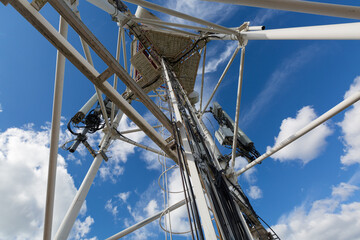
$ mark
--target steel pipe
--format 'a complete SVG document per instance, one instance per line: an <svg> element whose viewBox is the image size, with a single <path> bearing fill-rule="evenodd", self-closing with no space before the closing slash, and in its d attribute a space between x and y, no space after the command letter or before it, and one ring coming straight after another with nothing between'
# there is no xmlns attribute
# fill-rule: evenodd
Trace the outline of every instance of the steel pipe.
<svg viewBox="0 0 360 240"><path fill-rule="evenodd" d="M351 96L347 98L322 115L295 133L284 140L276 146L272 148L255 160L247 165L243 168L235 173L235 177L240 175L254 166L258 164L267 158L280 150L291 143L304 135L323 123L329 119L342 111L356 102L360 100L360 90Z"/></svg>
<svg viewBox="0 0 360 240"><path fill-rule="evenodd" d="M127 235L144 226L152 222L161 217L161 215L165 212L170 212L175 210L182 206L186 203L185 199L181 201L180 201L158 213L138 223L106 239L107 240L113 240L121 238Z"/></svg>
<svg viewBox="0 0 360 240"><path fill-rule="evenodd" d="M205 73L205 67L206 53L206 49L207 45L206 44L204 48L203 59L202 74L201 87L200 102L199 109L200 113L202 110L203 94L204 81Z"/></svg>
<svg viewBox="0 0 360 240"><path fill-rule="evenodd" d="M217 90L225 76L231 65L237 54L240 49L240 46L238 46L235 50L232 56L223 72L221 76L212 93L201 114L202 115L203 115L211 101L215 94Z"/></svg>
<svg viewBox="0 0 360 240"><path fill-rule="evenodd" d="M119 63L121 50L122 32L122 27L119 27L118 32L117 44L116 53L116 61L118 61ZM115 105L113 102L111 105L111 112L110 119L110 123L113 124L113 120L115 115ZM118 78L116 74L114 74L113 88L117 90L118 80Z"/></svg>
<svg viewBox="0 0 360 240"><path fill-rule="evenodd" d="M336 24L330 25L310 26L304 27L300 27L279 29L275 29L260 31L241 32L240 34L244 39L251 40L360 40L360 21L355 23Z"/></svg>
<svg viewBox="0 0 360 240"><path fill-rule="evenodd" d="M141 148L154 153L159 155L162 156L168 157L165 153L155 149L142 144L136 142L128 138L127 138L120 136L115 136L116 139L123 141L130 144Z"/></svg>
<svg viewBox="0 0 360 240"><path fill-rule="evenodd" d="M60 126L63 90L65 67L65 63L66 59L59 50L57 53L56 70L55 77L55 81L53 102L52 123L51 127L50 146L48 173L45 210L44 225L43 240L50 240L51 238L53 217L54 200L55 196L56 178L57 162ZM65 38L67 38L68 30L68 24L60 15L59 26L59 34Z"/></svg>
<svg viewBox="0 0 360 240"><path fill-rule="evenodd" d="M245 47L246 46L242 47L240 62L239 76L237 94L236 110L235 117L235 123L233 136L232 151L232 156L231 160L233 169L235 166L235 159L236 155L237 137L239 120L240 107L241 99L242 85L243 77L244 61L245 51Z"/></svg>
<svg viewBox="0 0 360 240"><path fill-rule="evenodd" d="M108 13L113 17L119 19L117 20L122 21L127 18L127 16L121 12L115 7L112 5L106 0L86 0L90 3L94 5L99 8Z"/></svg>
<svg viewBox="0 0 360 240"><path fill-rule="evenodd" d="M122 131L121 130L120 134L123 134L121 135L126 134L137 132L142 131L141 129L137 128L138 129L133 129ZM161 125L155 125L157 126L153 126L153 128L159 128L163 126Z"/></svg>

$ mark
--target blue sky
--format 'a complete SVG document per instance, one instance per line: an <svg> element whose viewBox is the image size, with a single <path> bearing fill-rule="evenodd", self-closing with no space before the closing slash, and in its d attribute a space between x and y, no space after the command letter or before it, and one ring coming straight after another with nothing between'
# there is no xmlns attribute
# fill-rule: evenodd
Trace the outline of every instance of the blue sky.
<svg viewBox="0 0 360 240"><path fill-rule="evenodd" d="M360 239L359 217L360 211L360 124L360 107L359 102L338 115L305 137L239 177L239 183L248 195L257 214L276 230L282 239ZM49 137L56 56L56 49L11 7L0 5L0 193L0 239L38 239L42 236ZM240 126L253 141L260 153L291 134L347 97L360 89L360 46L357 41L250 41L246 48L244 77L240 116ZM103 239L112 235L163 208L163 194L157 182L162 170L157 157L122 142L115 142L109 152L110 160L102 165L71 235L71 239ZM228 27L237 27L247 20L253 25L265 25L267 29L352 22L353 20L313 15L218 4L191 0L181 1L159 1L155 2ZM92 157L82 148L73 155L60 149L59 156L54 232L59 225L64 214L92 161ZM65 129L66 123L94 93L93 86L71 63L67 62L62 113L63 121L60 143L67 142L72 137ZM111 52L115 54L117 35L117 26L108 15L85 1L80 1L79 10L85 23ZM206 102L236 45L228 41L209 42L207 51L205 97ZM238 55L214 98L234 118L239 64ZM144 229L128 236L127 239L158 239L164 236L156 221ZM187 231L185 212L181 210L173 214L173 224L175 231ZM57 28L59 15L48 5L40 12ZM172 191L180 191L178 170L169 171L169 184ZM153 117L137 102L133 105L152 124L157 124ZM141 133L128 135L133 139L154 147L153 143ZM81 53L80 42L75 32L70 29L69 40ZM107 67L93 54L95 67L100 73ZM127 118L120 125L120 129L137 128ZM90 142L95 146L99 140L101 133L92 135ZM215 132L210 122L213 117L208 114L205 119L210 131ZM181 200L181 194L170 194L170 202ZM359 2L346 0L341 3L358 6ZM180 21L173 18L158 14L163 20ZM237 159L237 169L244 165L244 159ZM123 92L126 86L120 85L119 92ZM135 9L133 5L129 4L131 10ZM169 159L167 166L173 165Z"/></svg>

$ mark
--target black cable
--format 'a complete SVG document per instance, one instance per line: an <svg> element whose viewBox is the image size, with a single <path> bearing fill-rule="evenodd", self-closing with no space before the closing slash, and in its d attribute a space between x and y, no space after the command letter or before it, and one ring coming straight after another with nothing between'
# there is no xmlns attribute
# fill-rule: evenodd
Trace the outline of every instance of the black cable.
<svg viewBox="0 0 360 240"><path fill-rule="evenodd" d="M170 63L175 64L180 61L180 60L186 56L195 49L197 45L200 41L205 40L205 45L206 43L206 41L207 37L202 37L204 38L198 38L200 39L196 40L191 49L189 50L176 60L174 61L169 61Z"/></svg>
<svg viewBox="0 0 360 240"><path fill-rule="evenodd" d="M274 234L275 236L276 234L277 239L281 240L280 239L280 238L276 233L265 221L266 220L264 220L259 216L257 214L257 216L261 221L265 223L265 224Z"/></svg>

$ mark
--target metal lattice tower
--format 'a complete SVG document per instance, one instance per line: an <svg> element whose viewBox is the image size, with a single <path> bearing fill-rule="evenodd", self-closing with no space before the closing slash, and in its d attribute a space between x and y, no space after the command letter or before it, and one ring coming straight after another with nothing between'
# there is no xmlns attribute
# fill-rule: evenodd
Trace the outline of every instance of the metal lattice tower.
<svg viewBox="0 0 360 240"><path fill-rule="evenodd" d="M114 140L124 141L157 154L163 167L163 173L159 179L164 190L164 202L168 203L167 171L178 167L183 185L184 200L166 208L161 212L109 238L118 239L159 218L163 229L172 237L171 222L167 220L173 210L186 204L190 229L189 233L193 239L279 239L276 235L267 231L260 222L258 217L237 181L238 176L313 129L360 99L359 92L340 103L266 153L260 156L250 139L238 128L242 81L246 46L249 40L360 39L358 30L360 23L354 23L267 30L262 26L252 26L248 21L235 28L228 28L142 0L125 0L139 6L136 13L131 13L121 0L87 0L109 14L119 27L117 50L116 56L112 55L81 20L77 0L34 0L30 3L26 0L0 0L4 5L10 4L58 49L52 124L48 182L44 228L44 239L51 239L55 184L65 60L66 58L95 85L96 93L74 116L69 123L68 128L75 136L75 142L67 149L73 152L83 143L93 156L94 160L79 189L54 239L67 239L86 196L103 160L109 161L106 151ZM219 107L213 107L211 111L219 122L222 130L218 132L218 138L233 149L230 157L222 155L216 145L202 118L236 56L241 49L240 65L236 107L234 121ZM221 1L226 3L356 19L360 19L360 7L293 0L227 0ZM236 41L238 45L208 101L203 105L204 68L205 64L207 42L219 40ZM38 12L46 4L50 4L60 15L59 32ZM155 10L199 24L203 27L162 21L144 8ZM162 150L160 151L127 138L125 134L131 132L142 131ZM151 126L137 110L130 104L139 100L160 123L156 126ZM66 40L69 24L80 37L85 58ZM140 129L120 133L117 128L123 115L128 116ZM105 133L97 151L87 141L87 134L101 130ZM90 48L108 67L101 74L94 68ZM194 88L200 61L203 55L203 59L201 95L195 92ZM245 156L249 162L247 166L236 172L234 168L236 156ZM125 31L132 37L130 59L126 56ZM120 93L117 89L118 78L127 86L126 90ZM124 68L119 62L121 47L123 48ZM73 130L83 123L83 131ZM114 75L114 81L112 86L107 80ZM195 29L196 33L179 29ZM196 109L195 104L200 100L200 107ZM158 104L152 100L154 96L158 98ZM168 168L169 160L174 164ZM130 72L127 65L131 63Z"/></svg>

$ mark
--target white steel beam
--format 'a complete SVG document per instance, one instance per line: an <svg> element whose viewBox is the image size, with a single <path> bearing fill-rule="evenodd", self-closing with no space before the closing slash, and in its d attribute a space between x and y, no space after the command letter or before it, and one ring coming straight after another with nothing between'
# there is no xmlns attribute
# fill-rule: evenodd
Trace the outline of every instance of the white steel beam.
<svg viewBox="0 0 360 240"><path fill-rule="evenodd" d="M245 50L245 46L242 47L240 62L239 76L237 94L237 98L236 107L235 120L234 133L233 137L232 150L232 159L231 157L232 164L232 168L236 167L235 166L236 149L237 143L237 138L239 119L240 108L242 87L243 76L244 62Z"/></svg>
<svg viewBox="0 0 360 240"><path fill-rule="evenodd" d="M125 70L128 72L129 71L128 64L127 56L126 45L125 36L125 32L123 27L120 27L121 34L122 40L123 57L123 58Z"/></svg>
<svg viewBox="0 0 360 240"><path fill-rule="evenodd" d="M272 155L304 135L323 123L329 119L342 111L356 102L360 100L360 91L358 91L352 95L341 102L325 113L298 131L294 134L290 136L277 145L272 148L255 160L247 165L236 173L235 175L238 176L251 168L261 162L268 157Z"/></svg>
<svg viewBox="0 0 360 240"><path fill-rule="evenodd" d="M57 51L57 59L56 66L55 81L53 103L52 122L51 129L49 162L47 186L45 212L44 225L43 240L50 240L51 238L53 217L54 200L55 196L56 178L57 160L58 152L59 136L61 116L62 101L63 91L64 77L65 67L65 62L66 58L62 55L60 51ZM60 16L59 25L59 33L65 38L67 38L68 30L68 25L66 21Z"/></svg>
<svg viewBox="0 0 360 240"><path fill-rule="evenodd" d="M279 29L275 29L260 31L255 31L241 32L240 34L244 39L251 40L360 40L360 22L353 23L337 24L329 25L311 26L303 27L287 28Z"/></svg>
<svg viewBox="0 0 360 240"><path fill-rule="evenodd" d="M217 90L224 78L231 65L237 54L240 49L240 46L238 46L235 50L232 56L223 72L221 76L212 93L210 97L203 110L202 111L201 115L203 115L209 105Z"/></svg>
<svg viewBox="0 0 360 240"><path fill-rule="evenodd" d="M116 53L116 60L119 62L121 50L122 33L122 27L119 27L118 32L117 44ZM112 102L111 107L110 124L113 124L113 120L115 115L115 104L113 103ZM116 74L115 73L113 83L113 87L116 91L117 90L118 80L118 78Z"/></svg>
<svg viewBox="0 0 360 240"><path fill-rule="evenodd" d="M144 149L148 151L152 152L161 156L169 157L165 155L165 153L150 147L144 145L130 139L122 136L120 135L113 134L113 137L117 139L133 145Z"/></svg>
<svg viewBox="0 0 360 240"><path fill-rule="evenodd" d="M207 46L206 44L204 48L203 59L202 73L201 88L200 101L199 110L201 113L202 109L203 95L204 80L205 74L206 53L206 50Z"/></svg>
<svg viewBox="0 0 360 240"><path fill-rule="evenodd" d="M180 201L158 213L138 223L106 239L107 240L115 240L123 237L146 225L158 219L162 216L164 212L170 212L175 210L182 206L186 203L185 199L181 201Z"/></svg>
<svg viewBox="0 0 360 240"><path fill-rule="evenodd" d="M138 129L133 129L122 131L121 130L120 134L127 134L136 132L143 131L141 129L137 128ZM163 126L161 125L155 125L157 126L153 126L153 128L159 128Z"/></svg>
<svg viewBox="0 0 360 240"><path fill-rule="evenodd" d="M92 65L88 63L80 53L65 39L56 31L50 23L25 0L13 0L10 4L21 14L41 33L70 61L112 101L116 104L117 107L125 114L140 128L171 158L175 161L177 161L177 155L167 146L167 142L163 139L159 133L154 130L151 126L128 102L107 82L100 81L98 78L100 75ZM171 125L169 121L170 127L171 130ZM155 105L157 109L160 109ZM164 115L168 121L167 117Z"/></svg>
<svg viewBox="0 0 360 240"><path fill-rule="evenodd" d="M229 0L204 0L207 1L225 3L256 7L275 9L282 10L297 12L313 14L329 16L356 19L360 19L360 7L325 3L307 1L291 0Z"/></svg>
<svg viewBox="0 0 360 240"><path fill-rule="evenodd" d="M167 14L170 15L200 24L214 28L214 30L223 31L228 34L237 34L237 32L236 31L219 25L200 19L180 12L163 7L146 1L140 0L123 0L126 2L132 3L147 8L152 9L156 11L162 12Z"/></svg>
<svg viewBox="0 0 360 240"><path fill-rule="evenodd" d="M94 5L99 8L108 13L113 17L121 21L127 18L127 16L121 12L115 7L106 0L86 0L90 3Z"/></svg>
<svg viewBox="0 0 360 240"><path fill-rule="evenodd" d="M94 85L96 93L98 101L99 101L101 112L105 121L105 124L108 129L110 129L110 125L106 109L102 95L102 92L95 86ZM93 66L94 66L93 61L91 55L90 49L88 44L80 37L81 44L87 61ZM75 13L78 18L81 19L80 13L79 11L75 12Z"/></svg>

